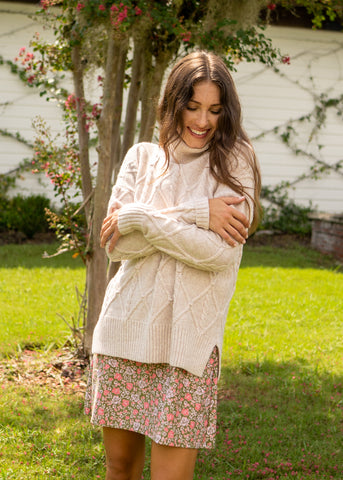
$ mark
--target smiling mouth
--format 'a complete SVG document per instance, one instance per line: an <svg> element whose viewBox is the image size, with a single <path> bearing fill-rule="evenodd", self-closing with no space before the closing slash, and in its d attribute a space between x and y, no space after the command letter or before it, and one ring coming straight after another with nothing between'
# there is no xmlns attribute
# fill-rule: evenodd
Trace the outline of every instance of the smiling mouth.
<svg viewBox="0 0 343 480"><path fill-rule="evenodd" d="M202 138L206 137L206 136L210 130L211 129L204 130L206 131L201 131L195 130L189 127L188 128L192 135L198 137L198 138Z"/></svg>

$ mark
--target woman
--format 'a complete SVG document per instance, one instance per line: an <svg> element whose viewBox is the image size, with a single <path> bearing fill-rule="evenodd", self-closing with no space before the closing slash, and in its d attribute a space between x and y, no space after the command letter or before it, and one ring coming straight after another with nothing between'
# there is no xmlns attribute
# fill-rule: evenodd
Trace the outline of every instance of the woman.
<svg viewBox="0 0 343 480"><path fill-rule="evenodd" d="M120 269L108 286L93 341L92 384L88 388L86 413L92 413L92 422L103 427L107 466L106 480L140 480L144 464L145 436L152 438L151 463L151 480L192 480L198 448L213 448L216 428L216 399L223 334L229 303L233 294L242 251L249 225L256 226L259 204L260 174L253 150L241 124L240 105L232 79L224 63L215 55L201 51L186 56L174 67L169 77L159 108L160 134L159 145L141 143L131 148L124 161L109 203L108 215L103 222L101 241L112 261L124 260Z"/></svg>

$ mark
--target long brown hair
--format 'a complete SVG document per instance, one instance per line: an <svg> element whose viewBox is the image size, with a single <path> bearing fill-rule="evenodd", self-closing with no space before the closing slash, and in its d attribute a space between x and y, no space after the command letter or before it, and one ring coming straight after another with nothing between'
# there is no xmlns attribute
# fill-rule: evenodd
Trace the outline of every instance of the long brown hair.
<svg viewBox="0 0 343 480"><path fill-rule="evenodd" d="M160 126L159 144L164 149L168 166L170 157L169 146L176 141L181 139L180 133L183 129L182 113L193 96L195 84L201 81L213 81L219 88L222 108L215 133L209 144L209 153L210 171L217 181L227 185L240 195L248 195L254 205L254 214L250 232L254 231L257 227L261 209L259 199L261 184L261 177L255 154L248 136L242 126L240 101L232 78L224 62L211 52L201 51L196 51L182 58L173 68L168 78L164 93L158 108L158 115ZM255 187L253 196L249 194L234 173L238 165L239 153L244 155L247 164L253 174Z"/></svg>

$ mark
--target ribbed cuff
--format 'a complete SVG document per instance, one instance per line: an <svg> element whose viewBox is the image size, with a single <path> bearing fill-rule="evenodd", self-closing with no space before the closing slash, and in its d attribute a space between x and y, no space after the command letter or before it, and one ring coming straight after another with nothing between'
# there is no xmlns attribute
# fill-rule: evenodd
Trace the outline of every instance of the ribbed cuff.
<svg viewBox="0 0 343 480"><path fill-rule="evenodd" d="M122 207L119 212L118 217L118 227L119 231L122 235L126 235L130 233L135 230L141 230L141 227L143 224L145 216L145 211L144 207L138 204L129 204Z"/></svg>
<svg viewBox="0 0 343 480"><path fill-rule="evenodd" d="M195 200L196 218L196 225L200 228L202 228L208 230L209 228L209 202L207 198L202 198L204 199Z"/></svg>

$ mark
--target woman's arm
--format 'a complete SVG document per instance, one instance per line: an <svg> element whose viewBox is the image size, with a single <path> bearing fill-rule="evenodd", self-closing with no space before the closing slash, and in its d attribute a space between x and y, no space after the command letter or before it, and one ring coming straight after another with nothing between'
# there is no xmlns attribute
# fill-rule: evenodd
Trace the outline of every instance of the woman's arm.
<svg viewBox="0 0 343 480"><path fill-rule="evenodd" d="M159 211L159 213L182 222L196 225L201 228L209 229L218 234L231 246L235 246L239 243L245 243L246 231L249 222L246 216L232 205L240 204L245 201L245 197L222 197L214 199L196 199L178 206L164 209ZM150 255L156 253L157 249L148 241L140 231L136 230L126 235L122 236L117 227L117 221L118 214L114 212L122 206L118 202L113 205L109 216L105 218L101 235L101 245L106 247L107 254L111 261L117 261L135 259ZM231 235L232 229L236 234L236 236ZM152 207L149 211L153 212ZM106 244L109 238L108 246Z"/></svg>
<svg viewBox="0 0 343 480"><path fill-rule="evenodd" d="M228 268L237 257L237 248L230 247L221 237L212 231L199 228L195 225L189 225L164 215L157 211L151 211L141 204L132 204L123 206L118 212L117 221L117 228L119 235L128 235L135 231L141 232L148 243L152 245L158 250L192 267L203 270L214 271L222 271Z"/></svg>

